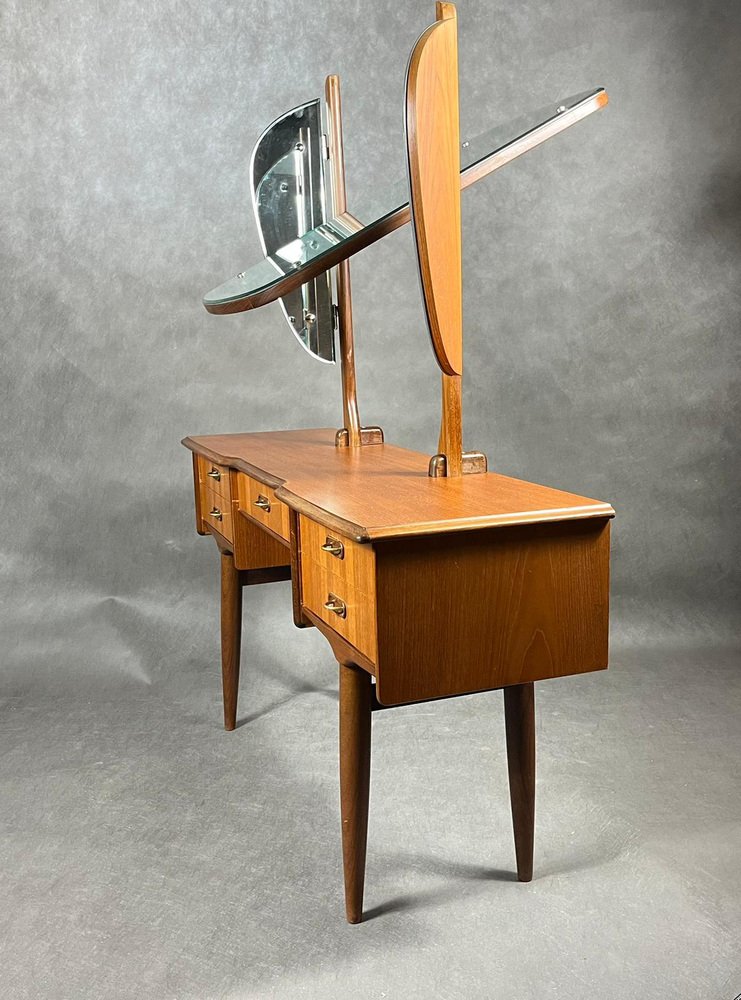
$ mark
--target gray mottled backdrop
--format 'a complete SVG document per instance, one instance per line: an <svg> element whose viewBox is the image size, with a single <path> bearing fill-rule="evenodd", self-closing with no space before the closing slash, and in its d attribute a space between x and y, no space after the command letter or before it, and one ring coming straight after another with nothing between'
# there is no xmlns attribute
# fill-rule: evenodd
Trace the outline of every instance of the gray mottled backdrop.
<svg viewBox="0 0 741 1000"><path fill-rule="evenodd" d="M24 685L41 671L64 681L89 659L90 641L107 646L105 662L90 664L94 676L115 669L150 674L178 651L158 612L177 619L181 602L213 588L214 560L193 531L189 457L178 444L185 434L337 424L340 416L337 371L311 361L294 342L275 305L249 315L210 317L199 304L203 292L259 257L259 245L248 201L247 165L252 144L266 123L286 108L321 93L324 75L336 70L343 80L350 204L404 175L402 88L407 51L430 16L430 2L367 5L326 3L170 4L6 3L2 21L2 251L3 567L7 621L13 628L8 667ZM617 510L613 573L616 623L652 642L666 633L724 632L739 602L739 319L741 104L738 94L740 19L732 5L655 2L504 4L468 1L460 5L462 132L475 132L598 83L608 87L610 107L463 194L465 301L465 441L487 452L499 471L612 501ZM353 266L362 418L382 424L393 442L434 452L438 420L438 378L423 324L409 227L363 253ZM188 613L179 640L200 624ZM125 617L138 637L134 648L120 618Z"/></svg>
<svg viewBox="0 0 741 1000"><path fill-rule="evenodd" d="M404 177L402 93L407 52L434 14L432 0L208 3L4 0L0 13L0 286L2 491L2 690L12 702L115 691L118 705L159 683L205 685L213 700L204 714L218 722L216 675L216 557L213 543L194 534L190 457L178 443L184 435L339 424L339 373L312 361L292 339L275 304L251 314L212 318L199 304L202 293L259 258L259 244L248 200L247 159L260 130L283 110L321 93L326 73L342 76L351 211L370 200L370 191ZM550 0L544 3L460 0L461 130L469 135L596 84L608 88L610 107L464 192L465 446L485 450L495 470L611 501L615 505L613 649L729 646L735 641L739 606L739 400L741 217L741 17L737 3L678 0ZM363 422L381 423L393 443L434 452L439 418L438 378L422 317L409 227L355 257L352 267ZM291 630L287 584L248 594L254 650L265 664L325 662L330 685L332 656L317 635Z"/></svg>

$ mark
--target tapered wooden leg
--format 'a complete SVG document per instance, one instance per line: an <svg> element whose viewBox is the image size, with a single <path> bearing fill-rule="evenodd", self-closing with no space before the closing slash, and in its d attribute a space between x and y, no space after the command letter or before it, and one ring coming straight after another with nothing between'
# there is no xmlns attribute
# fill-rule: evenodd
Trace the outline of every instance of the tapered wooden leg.
<svg viewBox="0 0 741 1000"><path fill-rule="evenodd" d="M340 663L339 672L340 713L339 734L341 813L346 913L348 922L357 924L362 920L370 781L371 731L371 676L357 666Z"/></svg>
<svg viewBox="0 0 741 1000"><path fill-rule="evenodd" d="M242 616L242 588L239 571L234 567L233 555L222 551L221 556L221 633L222 679L225 730L230 731L236 729L236 724L240 663Z"/></svg>
<svg viewBox="0 0 741 1000"><path fill-rule="evenodd" d="M535 810L535 726L534 683L527 683L504 688L505 723L511 805L513 821L518 879L523 882L531 881L533 872L534 820Z"/></svg>

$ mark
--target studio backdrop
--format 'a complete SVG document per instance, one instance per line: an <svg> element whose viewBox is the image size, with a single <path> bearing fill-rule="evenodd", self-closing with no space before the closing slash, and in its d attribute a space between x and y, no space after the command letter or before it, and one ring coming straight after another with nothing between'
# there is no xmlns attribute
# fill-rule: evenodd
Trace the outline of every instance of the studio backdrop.
<svg viewBox="0 0 741 1000"><path fill-rule="evenodd" d="M216 664L216 553L194 531L190 456L178 442L187 434L341 425L339 371L311 360L289 333L276 305L238 316L209 316L200 304L204 292L259 259L261 251L249 199L248 161L252 145L266 124L286 109L319 95L327 73L342 79L349 207L361 219L371 189L404 181L403 70L411 44L433 15L429 0L371 5L342 2L102 5L82 0L73 4L7 3L0 20L0 152L2 472L3 688L6 692L151 682L193 663ZM469 136L597 84L607 86L610 107L463 193L466 448L486 451L493 470L611 501L616 509L613 561L613 642L639 645L729 643L737 626L739 599L739 265L741 258L739 23L732 3L557 2L541 5L462 0L459 7L462 136ZM408 226L352 260L360 404L364 423L383 425L387 440L432 454L436 449L440 386L423 319L411 234ZM287 621L284 607L252 594L260 606L256 641ZM311 653L332 656L317 639ZM284 604L289 584L276 584Z"/></svg>

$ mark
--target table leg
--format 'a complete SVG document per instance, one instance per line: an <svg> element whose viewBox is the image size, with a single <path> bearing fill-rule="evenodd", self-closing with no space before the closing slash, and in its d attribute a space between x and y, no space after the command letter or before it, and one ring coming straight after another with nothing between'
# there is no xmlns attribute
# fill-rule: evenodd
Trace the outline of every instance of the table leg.
<svg viewBox="0 0 741 1000"><path fill-rule="evenodd" d="M533 872L534 819L535 811L535 724L534 683L525 683L504 688L505 721L511 807L512 811L518 879L523 882L531 881Z"/></svg>
<svg viewBox="0 0 741 1000"><path fill-rule="evenodd" d="M371 734L371 676L360 668L351 664L339 663L340 716L339 723L340 780L342 835L346 911L348 923L359 923L362 919L366 855L370 778Z"/></svg>
<svg viewBox="0 0 741 1000"><path fill-rule="evenodd" d="M221 552L221 641L224 720L225 729L230 732L236 728L236 723L240 662L242 618L242 587L239 570L235 568L233 556L229 553Z"/></svg>

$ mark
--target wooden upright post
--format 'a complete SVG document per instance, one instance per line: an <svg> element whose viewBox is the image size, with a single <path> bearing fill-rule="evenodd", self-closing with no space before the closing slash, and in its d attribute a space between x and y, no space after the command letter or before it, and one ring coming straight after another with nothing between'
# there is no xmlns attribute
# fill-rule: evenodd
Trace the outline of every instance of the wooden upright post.
<svg viewBox="0 0 741 1000"><path fill-rule="evenodd" d="M463 470L462 427L462 397L461 374L451 375L443 373L441 377L442 381L442 414L438 448L438 452L446 457L446 469L445 474L449 476L460 476Z"/></svg>
<svg viewBox="0 0 741 1000"><path fill-rule="evenodd" d="M344 428L347 432L349 446L359 446L362 442L357 396L350 270L349 260L345 259L337 266L338 322L343 401L343 412ZM329 147L332 178L333 212L336 217L347 212L340 84L338 75L331 75L326 78L325 95L330 121Z"/></svg>

